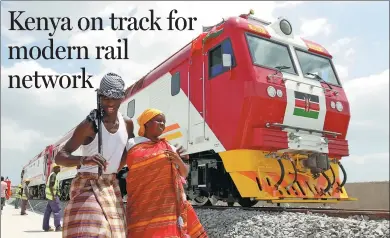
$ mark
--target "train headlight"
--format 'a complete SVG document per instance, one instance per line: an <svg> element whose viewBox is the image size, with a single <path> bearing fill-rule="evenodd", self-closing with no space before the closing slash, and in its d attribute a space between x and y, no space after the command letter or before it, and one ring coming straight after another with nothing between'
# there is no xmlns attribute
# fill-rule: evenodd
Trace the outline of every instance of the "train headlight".
<svg viewBox="0 0 390 238"><path fill-rule="evenodd" d="M279 24L280 26L280 30L286 35L290 35L292 32L292 27L288 20L282 19L284 20L281 20Z"/></svg>
<svg viewBox="0 0 390 238"><path fill-rule="evenodd" d="M276 92L276 93L278 97L282 97L283 95L282 89L281 91L279 88Z"/></svg>
<svg viewBox="0 0 390 238"><path fill-rule="evenodd" d="M267 92L270 97L275 97L276 93L276 89L272 86L270 86L267 88Z"/></svg>
<svg viewBox="0 0 390 238"><path fill-rule="evenodd" d="M336 108L340 113L343 109L343 106L341 102L337 102L336 104Z"/></svg>
<svg viewBox="0 0 390 238"><path fill-rule="evenodd" d="M331 101L330 105L332 109L335 109L336 107L336 103L333 101Z"/></svg>

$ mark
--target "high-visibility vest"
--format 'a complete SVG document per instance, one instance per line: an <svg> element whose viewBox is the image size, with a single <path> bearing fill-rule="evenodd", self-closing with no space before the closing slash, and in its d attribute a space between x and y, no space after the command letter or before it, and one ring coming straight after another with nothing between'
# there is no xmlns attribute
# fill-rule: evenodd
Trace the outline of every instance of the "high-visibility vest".
<svg viewBox="0 0 390 238"><path fill-rule="evenodd" d="M46 184L46 190L45 188L46 198L49 200L53 200L53 197L50 191L49 184L50 186L50 182L51 176L55 173L53 172L52 172L49 177ZM54 195L58 195L57 194L59 190L59 182L56 176L54 187L53 185L53 191Z"/></svg>
<svg viewBox="0 0 390 238"><path fill-rule="evenodd" d="M29 194L28 187L26 184L23 188L22 195L21 199L24 200L28 200L27 196L26 195L26 191L25 191L27 187L27 191Z"/></svg>
<svg viewBox="0 0 390 238"><path fill-rule="evenodd" d="M20 199L22 195L21 194L22 190L22 186L23 185L19 184L16 190L15 198L19 198Z"/></svg>

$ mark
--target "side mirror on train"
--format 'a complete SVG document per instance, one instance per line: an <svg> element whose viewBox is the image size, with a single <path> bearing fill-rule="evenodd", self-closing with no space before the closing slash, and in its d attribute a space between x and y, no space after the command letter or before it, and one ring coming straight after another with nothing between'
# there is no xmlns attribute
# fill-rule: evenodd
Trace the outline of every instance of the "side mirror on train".
<svg viewBox="0 0 390 238"><path fill-rule="evenodd" d="M222 61L223 67L230 67L228 68L232 67L232 58L230 54L222 54Z"/></svg>

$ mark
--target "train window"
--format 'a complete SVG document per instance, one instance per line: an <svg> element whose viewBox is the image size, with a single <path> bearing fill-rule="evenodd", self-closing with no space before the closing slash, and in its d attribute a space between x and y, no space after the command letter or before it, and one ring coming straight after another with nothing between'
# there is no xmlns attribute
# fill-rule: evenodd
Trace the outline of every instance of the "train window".
<svg viewBox="0 0 390 238"><path fill-rule="evenodd" d="M176 72L171 78L171 95L173 96L177 95L180 91L180 72Z"/></svg>
<svg viewBox="0 0 390 238"><path fill-rule="evenodd" d="M210 51L210 66L213 67L217 65L221 65L222 63L222 47L223 46L219 45L218 46L214 48L214 49Z"/></svg>
<svg viewBox="0 0 390 238"><path fill-rule="evenodd" d="M340 84L336 76L336 74L332 63L330 59L328 58L311 53L296 49L296 53L297 55L298 61L300 64L304 77L313 79L313 77L309 75L308 74L308 73L317 74L321 78L327 82L336 85L340 85Z"/></svg>
<svg viewBox="0 0 390 238"><path fill-rule="evenodd" d="M230 54L232 57L232 69L235 65L235 59L230 39L228 38L223 41L218 45L210 50L209 53L209 79L211 79L216 76L221 74L229 70L229 68L227 67L223 67L222 62L222 54Z"/></svg>
<svg viewBox="0 0 390 238"><path fill-rule="evenodd" d="M260 66L275 69L277 69L277 67L281 67L281 71L292 74L297 74L295 67L294 67L290 51L286 45L285 45L261 38L257 36L248 33L247 35L246 35L250 53L254 64Z"/></svg>
<svg viewBox="0 0 390 238"><path fill-rule="evenodd" d="M129 118L133 118L135 114L135 99L131 100L128 104L127 111L127 115Z"/></svg>

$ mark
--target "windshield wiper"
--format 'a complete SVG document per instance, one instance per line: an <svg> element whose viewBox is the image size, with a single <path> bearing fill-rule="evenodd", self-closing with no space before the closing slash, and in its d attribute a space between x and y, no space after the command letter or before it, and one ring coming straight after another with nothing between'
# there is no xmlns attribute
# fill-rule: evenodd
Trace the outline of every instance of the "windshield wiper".
<svg viewBox="0 0 390 238"><path fill-rule="evenodd" d="M319 81L325 83L332 91L332 88L328 82L327 82L318 75L313 73L307 73L304 75L307 75L314 76L316 80L317 79Z"/></svg>
<svg viewBox="0 0 390 238"><path fill-rule="evenodd" d="M292 68L291 67L282 65L274 67L280 72L283 70L288 69Z"/></svg>

